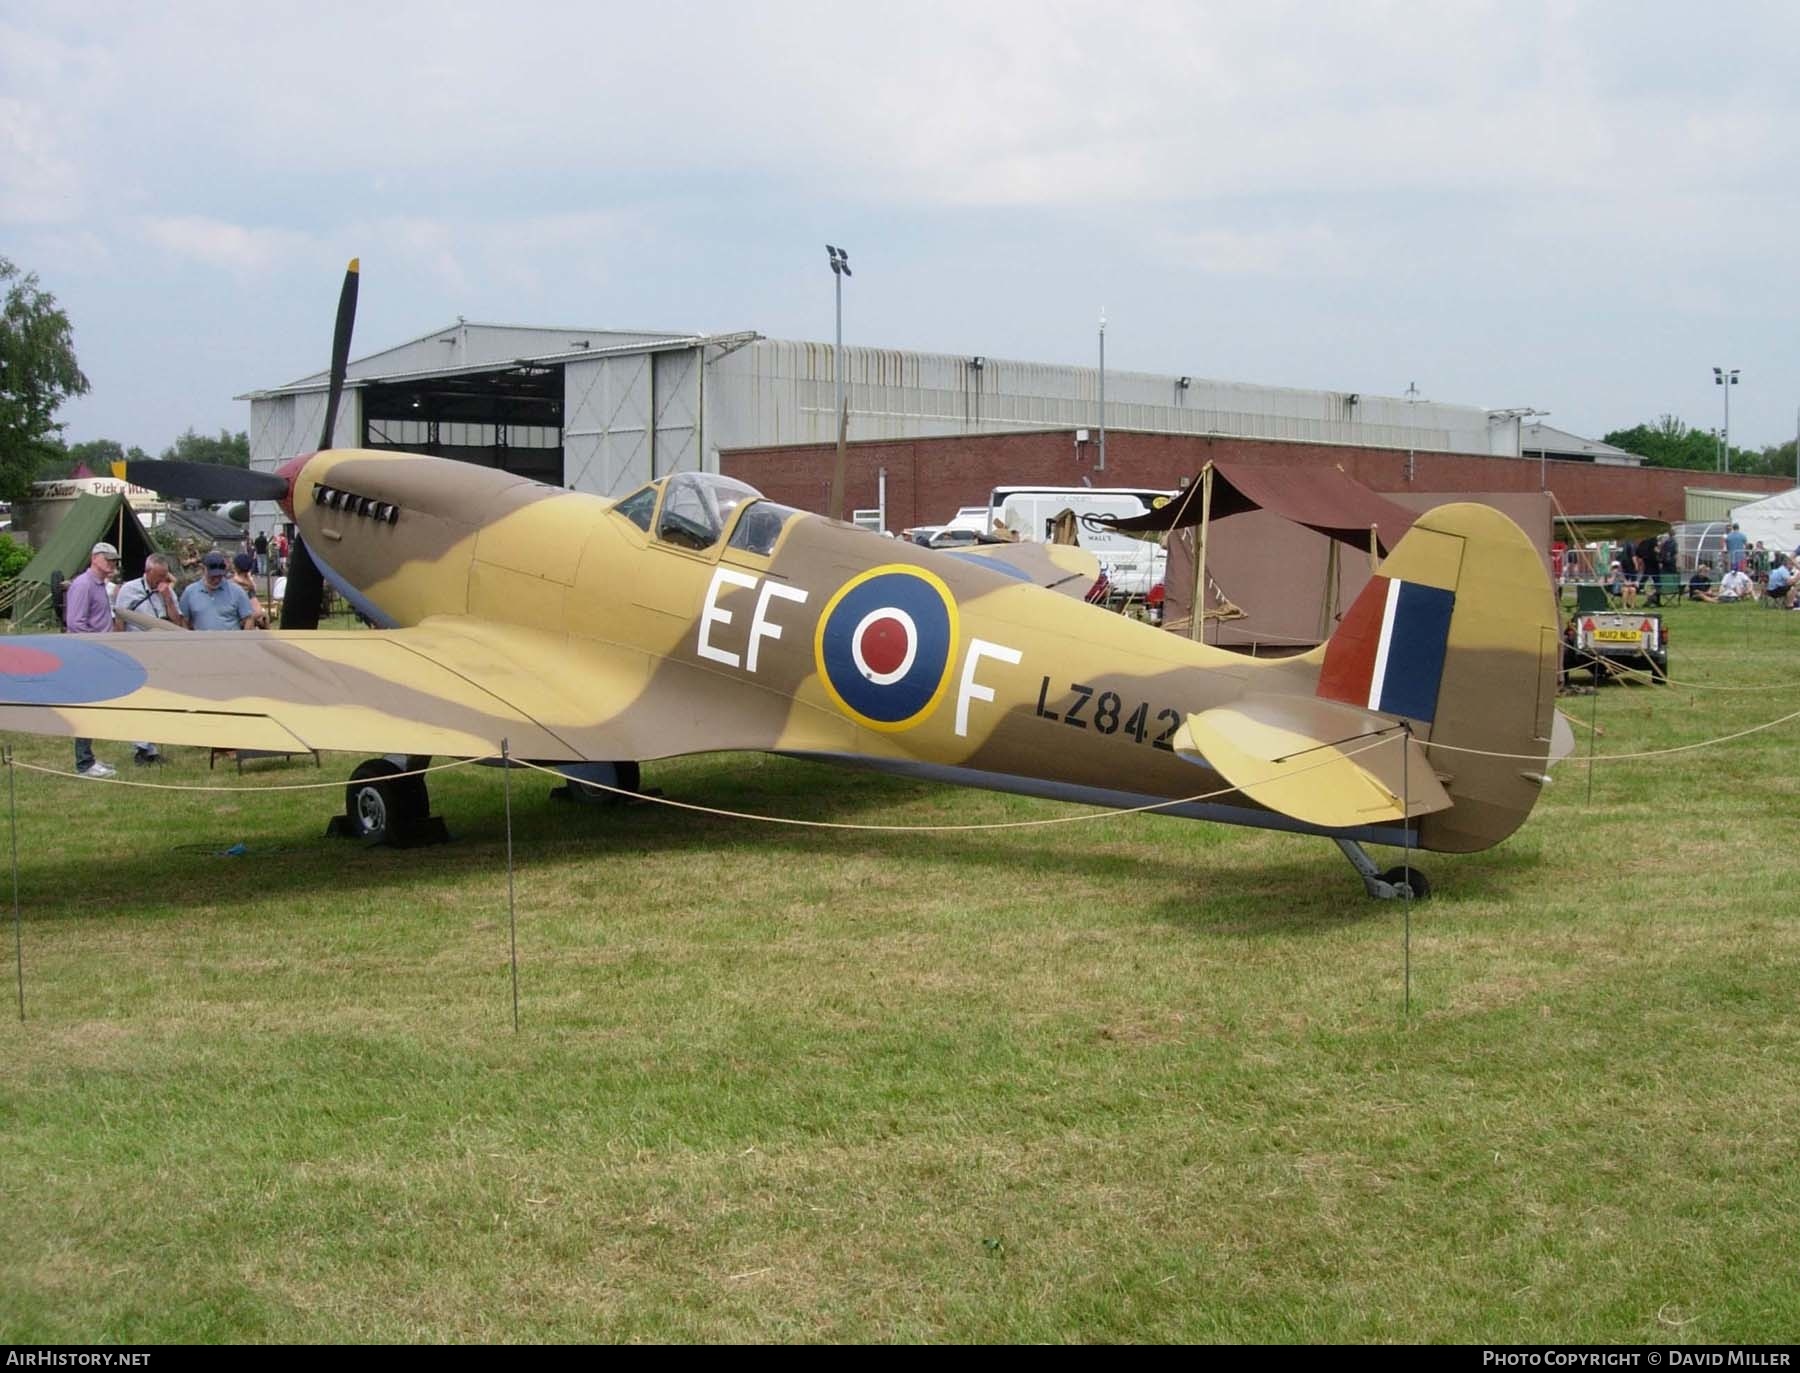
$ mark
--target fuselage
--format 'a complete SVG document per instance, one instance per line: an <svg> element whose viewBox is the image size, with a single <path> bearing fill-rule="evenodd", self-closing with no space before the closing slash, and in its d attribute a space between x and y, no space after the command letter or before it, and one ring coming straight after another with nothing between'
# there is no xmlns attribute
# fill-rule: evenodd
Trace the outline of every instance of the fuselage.
<svg viewBox="0 0 1800 1373"><path fill-rule="evenodd" d="M443 616L469 616L566 638L572 682L591 653L598 713L630 737L639 760L736 747L852 762L965 784L1121 806L1189 798L1179 812L1223 821L1310 830L1235 793L1211 769L1179 757L1170 744L1185 717L1235 700L1246 692L1312 694L1318 678L1317 659L1253 660L1189 641L1029 582L980 556L925 549L726 489L736 485L687 473L611 501L448 460L341 450L319 454L300 467L292 492L295 520L326 577L374 624L396 628ZM1397 843L1399 830L1320 831Z"/></svg>

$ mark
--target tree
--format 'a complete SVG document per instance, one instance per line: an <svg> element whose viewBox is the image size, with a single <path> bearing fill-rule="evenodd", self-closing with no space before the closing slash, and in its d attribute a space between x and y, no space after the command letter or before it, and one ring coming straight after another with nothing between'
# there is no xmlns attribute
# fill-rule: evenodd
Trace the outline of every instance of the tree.
<svg viewBox="0 0 1800 1373"><path fill-rule="evenodd" d="M39 479L59 479L71 477L84 467L94 476L109 477L114 462L147 460L148 455L142 448L135 446L127 448L117 440L98 439L70 445L60 449L40 468Z"/></svg>
<svg viewBox="0 0 1800 1373"><path fill-rule="evenodd" d="M191 427L160 455L162 459L198 463L207 463L248 468L250 459L247 430L234 434L222 428L216 439L201 435Z"/></svg>
<svg viewBox="0 0 1800 1373"><path fill-rule="evenodd" d="M22 274L10 260L0 256L0 281L6 288L3 311L0 315L0 499L15 500L25 495L45 460L58 454L61 425L54 420L55 412L67 397L88 393L89 382L77 365L70 322L51 295L41 289L35 273Z"/></svg>
<svg viewBox="0 0 1800 1373"><path fill-rule="evenodd" d="M1693 429L1673 414L1663 414L1650 424L1639 424L1629 429L1613 431L1603 436L1603 442L1640 455L1651 466L1700 470L1717 470L1720 465L1719 440L1713 432ZM1732 471L1748 470L1743 464L1757 459L1757 454L1732 447Z"/></svg>
<svg viewBox="0 0 1800 1373"><path fill-rule="evenodd" d="M14 579L30 563L33 554L29 547L14 540L9 534L0 533L0 581Z"/></svg>

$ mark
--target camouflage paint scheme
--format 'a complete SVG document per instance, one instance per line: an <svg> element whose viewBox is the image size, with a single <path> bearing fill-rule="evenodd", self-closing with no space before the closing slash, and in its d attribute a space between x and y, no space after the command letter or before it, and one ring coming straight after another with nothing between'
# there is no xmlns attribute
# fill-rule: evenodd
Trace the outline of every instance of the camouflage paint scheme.
<svg viewBox="0 0 1800 1373"><path fill-rule="evenodd" d="M549 763L645 760L720 750L762 750L848 762L952 782L1122 806L1228 791L1172 812L1396 844L1408 819L1419 848L1480 850L1510 835L1535 804L1551 748L1559 636L1549 579L1525 536L1501 514L1480 505L1447 505L1422 517L1381 568L1366 597L1395 580L1451 600L1433 717L1411 719L1320 691L1359 653L1386 655L1358 638L1381 608L1357 603L1333 642L1299 658L1257 660L1205 646L1081 602L1096 569L1081 550L1020 544L967 553L936 552L745 496L706 549L659 536L669 482L735 499L725 480L692 474L662 479L630 509L660 503L646 530L613 502L446 459L345 449L310 455L287 466L292 513L327 579L379 627L376 631L22 637L0 641L0 729L229 747L459 756L512 755ZM1492 758L1431 747L1443 744L1529 757ZM741 537L753 516L771 547Z"/></svg>

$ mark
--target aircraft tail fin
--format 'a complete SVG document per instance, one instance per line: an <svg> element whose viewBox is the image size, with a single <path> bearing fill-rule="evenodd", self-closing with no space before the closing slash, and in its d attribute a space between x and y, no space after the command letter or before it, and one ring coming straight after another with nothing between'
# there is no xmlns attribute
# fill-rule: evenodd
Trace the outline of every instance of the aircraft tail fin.
<svg viewBox="0 0 1800 1373"><path fill-rule="evenodd" d="M1492 507L1460 502L1439 507L1418 518L1348 610L1331 639L1307 657L1318 666L1317 698L1407 720L1448 793L1452 805L1418 821L1422 847L1469 852L1500 842L1523 822L1541 793L1556 734L1555 694L1562 642L1554 595L1542 556L1514 522Z"/></svg>

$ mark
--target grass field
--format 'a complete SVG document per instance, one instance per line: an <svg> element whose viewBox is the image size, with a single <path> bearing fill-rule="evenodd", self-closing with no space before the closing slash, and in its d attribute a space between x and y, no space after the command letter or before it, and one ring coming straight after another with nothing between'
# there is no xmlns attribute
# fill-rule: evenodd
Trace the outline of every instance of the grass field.
<svg viewBox="0 0 1800 1373"><path fill-rule="evenodd" d="M419 851L366 850L319 837L339 794L181 795L17 774L27 1020L8 1009L0 1081L0 1338L7 1341L666 1340L1788 1341L1800 1334L1793 1250L1800 1223L1800 893L1800 721L1717 749L1597 768L1591 804L1573 759L1521 834L1489 854L1425 858L1437 895L1412 911L1412 1014L1403 1014L1403 908L1371 901L1329 842L1156 818L950 836L799 832L645 806L604 813L548 802L545 778L514 775L522 1031L511 1029L502 776L469 768L432 778L456 845ZM1702 740L1800 709L1800 614L1700 605L1672 611L1674 677L1759 691L1609 686L1597 699L1601 755ZM753 811L852 821L973 822L1067 814L1057 806L746 755L646 766L644 780L676 797ZM24 739L22 761L68 767L67 742ZM184 749L164 782L208 782L204 753ZM312 781L311 767L263 765L256 781ZM1565 700L1582 740L1594 697Z"/></svg>

